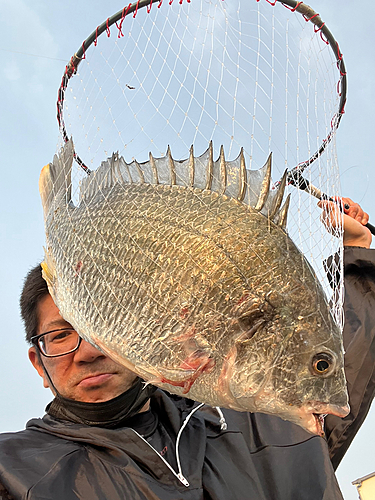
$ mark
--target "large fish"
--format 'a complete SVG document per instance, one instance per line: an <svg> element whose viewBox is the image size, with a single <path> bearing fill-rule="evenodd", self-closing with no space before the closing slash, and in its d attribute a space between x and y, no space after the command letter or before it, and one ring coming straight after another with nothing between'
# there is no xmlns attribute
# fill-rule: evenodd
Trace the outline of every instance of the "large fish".
<svg viewBox="0 0 375 500"><path fill-rule="evenodd" d="M153 158L144 163L127 163L115 153L80 184L80 199L74 205L71 195L71 172L74 150L70 140L49 165L41 171L40 190L44 211L47 244L43 272L51 294L62 315L81 336L149 382L167 390L214 406L274 414L294 422L314 433L322 433L320 415L330 413L345 417L348 409L341 334L331 316L325 295L310 265L285 232L288 201L281 208L286 176L277 191L270 191L271 156L262 169L253 172L246 169L243 151L235 161L226 162L222 147L218 160L214 162L212 144L202 156L194 158L192 147L188 160L174 161L169 150L164 158Z"/></svg>

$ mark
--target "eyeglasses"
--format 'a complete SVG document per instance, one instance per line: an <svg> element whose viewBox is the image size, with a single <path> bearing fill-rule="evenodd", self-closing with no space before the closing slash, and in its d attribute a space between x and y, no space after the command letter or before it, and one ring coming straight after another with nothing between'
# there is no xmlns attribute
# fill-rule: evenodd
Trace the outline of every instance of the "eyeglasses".
<svg viewBox="0 0 375 500"><path fill-rule="evenodd" d="M64 328L66 329L57 329L34 336L29 340L38 348L42 355L49 357L57 357L72 353L78 349L82 340L81 338L74 329Z"/></svg>

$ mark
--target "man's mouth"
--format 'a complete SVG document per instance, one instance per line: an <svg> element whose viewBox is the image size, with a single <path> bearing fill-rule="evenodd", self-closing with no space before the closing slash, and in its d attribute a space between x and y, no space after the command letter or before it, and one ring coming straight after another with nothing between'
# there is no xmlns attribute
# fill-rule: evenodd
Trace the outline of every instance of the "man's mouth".
<svg viewBox="0 0 375 500"><path fill-rule="evenodd" d="M81 380L78 384L78 386L87 388L101 385L107 382L114 374L112 373L98 373L100 374L96 374L90 375Z"/></svg>

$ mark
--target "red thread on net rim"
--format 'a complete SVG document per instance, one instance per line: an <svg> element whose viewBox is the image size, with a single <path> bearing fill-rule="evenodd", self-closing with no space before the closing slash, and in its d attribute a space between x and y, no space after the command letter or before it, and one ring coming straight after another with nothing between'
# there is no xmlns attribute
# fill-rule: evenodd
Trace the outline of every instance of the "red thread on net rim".
<svg viewBox="0 0 375 500"><path fill-rule="evenodd" d="M96 36L94 41L94 45L95 47L97 46L98 36L98 30L99 26L97 26L96 31Z"/></svg>
<svg viewBox="0 0 375 500"><path fill-rule="evenodd" d="M119 25L117 22L115 23L118 30L118 38L120 38L124 36L124 34L122 32L122 25L125 17L124 14L125 6L122 11L122 15Z"/></svg>
<svg viewBox="0 0 375 500"><path fill-rule="evenodd" d="M86 59L85 46L85 40L82 44L83 53L82 60Z"/></svg>
<svg viewBox="0 0 375 500"><path fill-rule="evenodd" d="M133 16L133 18L135 18L137 14L139 5L139 1L141 0L138 0L137 3Z"/></svg>
<svg viewBox="0 0 375 500"><path fill-rule="evenodd" d="M117 24L117 22L115 23L118 30L118 38L124 37L124 33L123 35L121 27Z"/></svg>
<svg viewBox="0 0 375 500"><path fill-rule="evenodd" d="M340 72L341 76L345 76L347 73L345 72L344 74L341 70L341 64L340 64L343 58L343 54L341 52L339 48L339 45L337 41L336 40L337 50L337 56L338 60L337 62L337 66Z"/></svg>
<svg viewBox="0 0 375 500"><path fill-rule="evenodd" d="M345 112L346 98L343 104L341 111L340 109L340 114L345 114Z"/></svg>
<svg viewBox="0 0 375 500"><path fill-rule="evenodd" d="M73 55L70 60L71 74L74 74L76 70L75 63L74 65L74 60ZM68 72L68 67L66 67L66 75Z"/></svg>
<svg viewBox="0 0 375 500"><path fill-rule="evenodd" d="M337 83L337 92L339 97L341 97L342 93L341 88L341 78ZM340 111L341 114L344 114L345 112L344 108L345 108L346 103L346 99L345 102L344 102L341 110Z"/></svg>
<svg viewBox="0 0 375 500"><path fill-rule="evenodd" d="M116 27L118 28L119 32L119 33L118 37L124 36L122 32L122 26L126 16L128 14L129 10L132 5L132 3L129 3L128 6L123 8L122 15L119 26L116 21Z"/></svg>
<svg viewBox="0 0 375 500"><path fill-rule="evenodd" d="M292 12L295 12L302 3L303 5L303 1L299 1L294 8L292 8L289 6L285 4L282 5L285 7Z"/></svg>
<svg viewBox="0 0 375 500"><path fill-rule="evenodd" d="M147 8L147 13L150 13L152 6L153 0L151 0L149 6L145 7Z"/></svg>
<svg viewBox="0 0 375 500"><path fill-rule="evenodd" d="M170 0L169 3L169 5L173 5L172 4L174 0ZM163 0L160 0L160 3L158 7L160 7L162 3ZM179 0L179 1L180 6L183 2L183 0ZM192 0L187 0L187 3L190 3L191 1Z"/></svg>
<svg viewBox="0 0 375 500"><path fill-rule="evenodd" d="M110 37L110 33L111 35L110 31L109 22L109 18L107 18L106 25L106 29L107 37Z"/></svg>
<svg viewBox="0 0 375 500"><path fill-rule="evenodd" d="M314 31L316 34L319 30L320 32L320 36L323 42L329 45L329 41L324 36L322 29L325 24L324 21L321 26L318 28L315 24L314 27Z"/></svg>
<svg viewBox="0 0 375 500"><path fill-rule="evenodd" d="M314 15L309 18L306 17L304 13L303 15L303 19L304 18L306 22L308 22L315 18L316 17L320 15L317 13L314 14Z"/></svg>

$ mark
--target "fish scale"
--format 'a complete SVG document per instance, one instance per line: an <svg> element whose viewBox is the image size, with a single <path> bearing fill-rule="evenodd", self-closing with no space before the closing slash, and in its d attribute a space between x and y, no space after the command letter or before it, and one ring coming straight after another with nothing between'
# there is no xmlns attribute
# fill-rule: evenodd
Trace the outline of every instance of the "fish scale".
<svg viewBox="0 0 375 500"><path fill-rule="evenodd" d="M47 244L43 272L52 296L62 315L82 336L109 356L131 369L146 381L172 392L216 406L220 405L242 411L265 411L298 423L313 432L321 432L313 413L332 413L343 415L348 411L340 331L332 319L326 297L310 265L285 232L288 201L281 208L286 177L276 191L270 191L271 157L260 171L246 171L242 150L234 162L226 162L222 147L218 161L213 162L212 143L201 157L195 158L190 150L189 159L175 162L169 149L165 158L150 158L149 162L128 164L116 153L81 183L79 203L74 204L71 198L70 180L74 149L71 140L50 165L43 169L40 180L40 190L44 209ZM314 359L325 355L330 362L326 373L314 372Z"/></svg>

